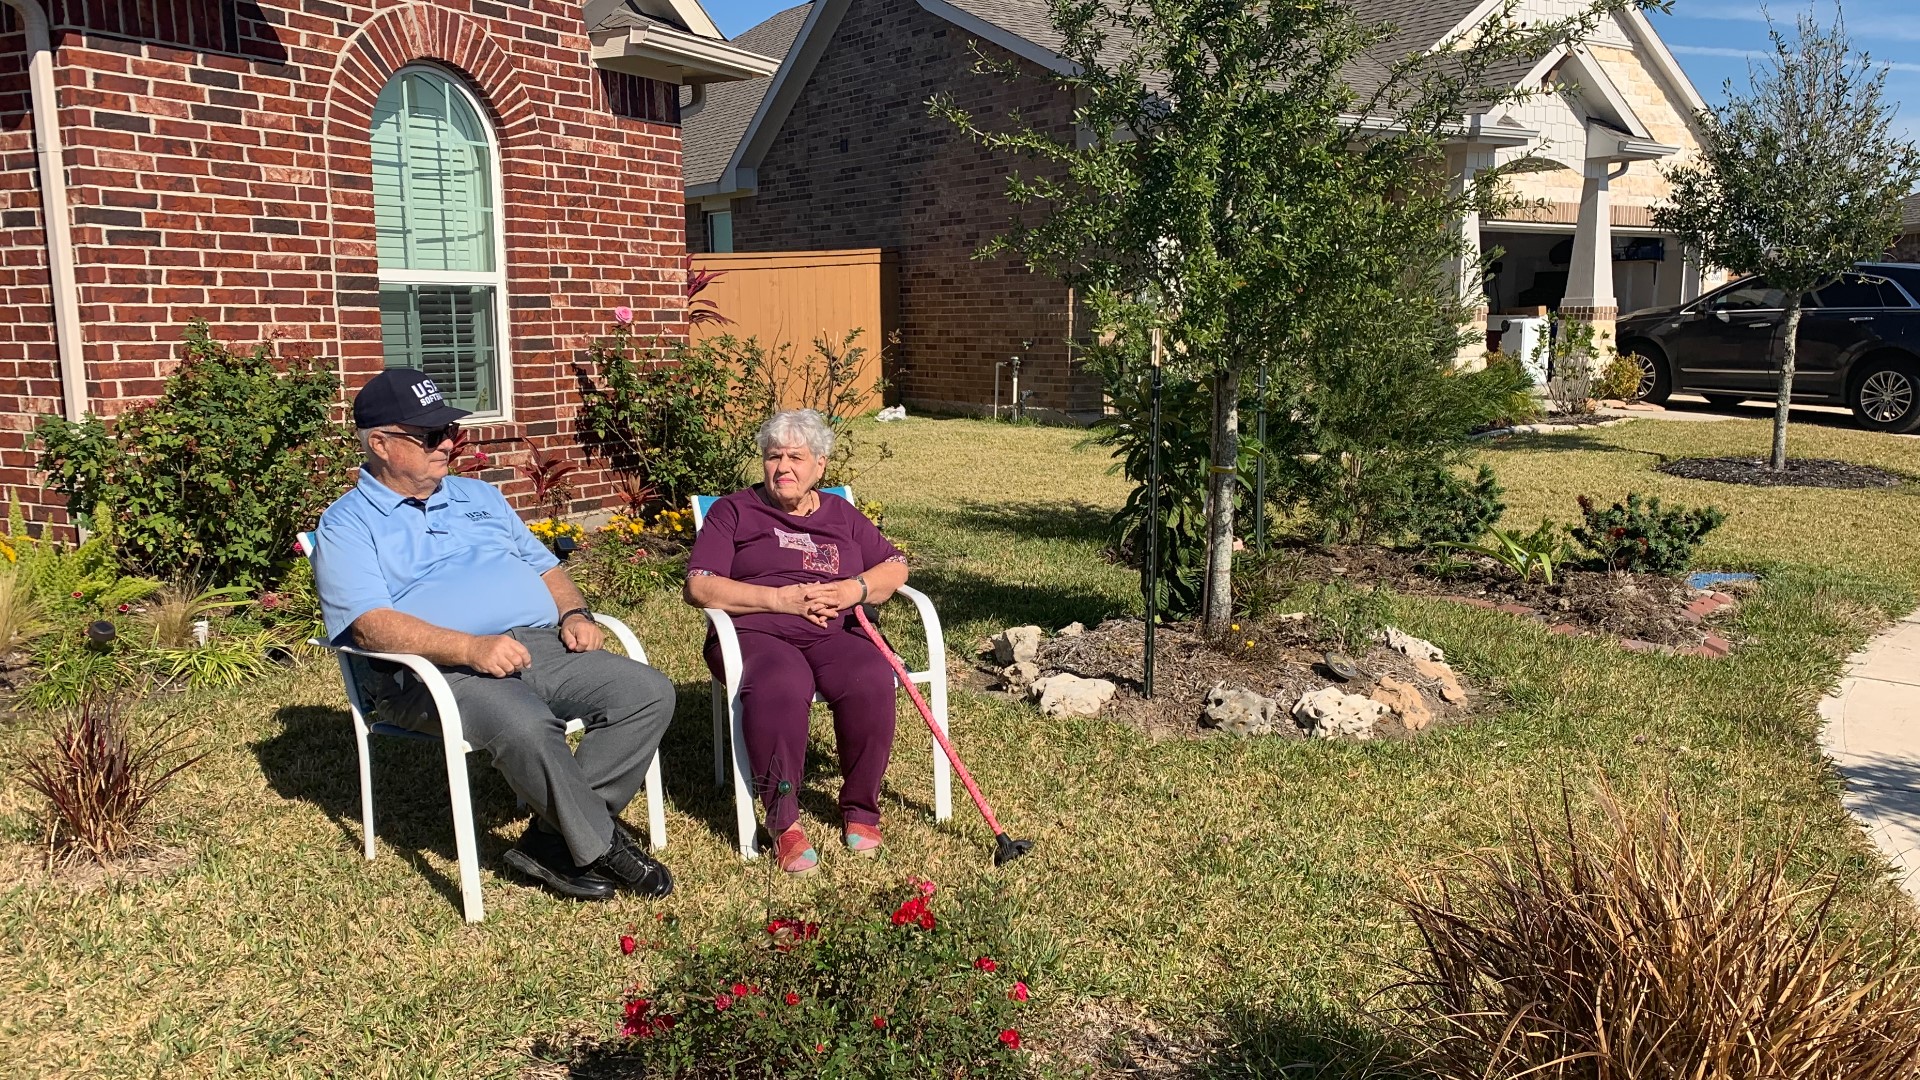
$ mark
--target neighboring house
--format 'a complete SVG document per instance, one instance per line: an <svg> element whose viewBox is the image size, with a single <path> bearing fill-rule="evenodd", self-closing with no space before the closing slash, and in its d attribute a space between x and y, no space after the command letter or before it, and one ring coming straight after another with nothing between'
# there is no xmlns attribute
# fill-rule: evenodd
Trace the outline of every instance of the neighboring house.
<svg viewBox="0 0 1920 1080"><path fill-rule="evenodd" d="M1895 261L1915 263L1920 261L1920 192L1907 196L1902 203L1902 231L1900 236L1889 249L1888 257Z"/></svg>
<svg viewBox="0 0 1920 1080"><path fill-rule="evenodd" d="M7 325L0 360L0 497L35 502L33 517L58 521L57 497L40 490L30 429L41 413L112 415L160 390L190 320L206 319L220 339L246 344L270 339L283 357L321 358L338 369L349 394L383 366L422 366L474 419L478 440L578 453L574 363L617 305L632 306L641 335L685 334L678 86L767 76L776 63L729 45L695 0L450 0L407 3L378 0L0 0L0 296ZM613 479L595 462L576 473L580 509L611 495ZM525 484L507 483L508 492L526 506Z"/></svg>
<svg viewBox="0 0 1920 1080"><path fill-rule="evenodd" d="M1002 196L1011 161L974 145L928 114L926 101L941 91L987 121L1012 114L1068 138L1073 134L1070 102L1043 79L1063 65L1045 0L814 0L774 16L739 39L783 60L774 77L713 88L698 110L687 108L686 203L694 250L760 251L882 247L898 255L900 339L889 370L897 394L910 404L976 412L992 400L996 364L1020 353L1033 406L1084 417L1100 410L1100 387L1078 367L1068 341L1082 332L1071 291L1008 260L977 262L972 252L1006 227L1014 210ZM1588 43L1515 70L1516 85L1561 89L1478 118L1448 152L1456 177L1534 151L1543 166L1514 178L1515 193L1531 205L1508 219L1462 223L1477 244L1500 251L1485 286L1492 318L1553 308L1609 327L1621 311L1692 297L1701 288L1700 270L1650 227L1650 210L1667 192L1659 166L1688 159L1697 144L1692 118L1703 102L1642 14L1630 10L1606 21ZM1399 54L1435 48L1490 16L1498 0L1357 0L1363 15L1402 28L1388 47ZM1577 0L1526 0L1519 18L1572 14ZM975 48L1021 74L1015 81L975 73Z"/></svg>

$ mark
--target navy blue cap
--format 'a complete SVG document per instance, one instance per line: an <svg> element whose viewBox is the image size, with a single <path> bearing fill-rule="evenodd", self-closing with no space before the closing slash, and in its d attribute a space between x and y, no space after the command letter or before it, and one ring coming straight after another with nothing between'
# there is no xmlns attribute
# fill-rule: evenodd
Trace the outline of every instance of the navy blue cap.
<svg viewBox="0 0 1920 1080"><path fill-rule="evenodd" d="M428 428L438 428L453 424L470 415L469 411L447 404L442 393L430 377L421 371L407 368L389 368L377 375L358 392L353 405L355 427L363 429L399 424Z"/></svg>

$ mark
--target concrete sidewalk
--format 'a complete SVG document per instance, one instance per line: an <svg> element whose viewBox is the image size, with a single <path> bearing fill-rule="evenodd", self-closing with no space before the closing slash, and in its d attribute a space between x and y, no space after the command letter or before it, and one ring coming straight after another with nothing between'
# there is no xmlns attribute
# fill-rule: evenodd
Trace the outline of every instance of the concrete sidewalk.
<svg viewBox="0 0 1920 1080"><path fill-rule="evenodd" d="M1873 639L1863 650L1850 658L1846 674L1818 709L1825 722L1821 743L1845 781L1844 805L1859 818L1870 838L1896 868L1898 884L1920 901L1920 610Z"/></svg>

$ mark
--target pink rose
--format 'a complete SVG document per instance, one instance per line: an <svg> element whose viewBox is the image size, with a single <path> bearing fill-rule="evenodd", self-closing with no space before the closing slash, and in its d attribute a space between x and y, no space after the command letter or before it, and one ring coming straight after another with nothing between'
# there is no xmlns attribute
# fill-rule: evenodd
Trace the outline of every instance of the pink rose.
<svg viewBox="0 0 1920 1080"><path fill-rule="evenodd" d="M626 305L621 305L614 308L613 316L616 322L623 326L631 325L633 321L634 315L632 309Z"/></svg>

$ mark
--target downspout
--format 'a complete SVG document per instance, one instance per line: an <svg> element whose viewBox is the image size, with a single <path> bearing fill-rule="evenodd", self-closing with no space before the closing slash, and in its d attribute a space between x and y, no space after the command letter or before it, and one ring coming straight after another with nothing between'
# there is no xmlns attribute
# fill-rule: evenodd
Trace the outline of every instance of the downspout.
<svg viewBox="0 0 1920 1080"><path fill-rule="evenodd" d="M24 25L25 45L29 60L30 91L43 218L49 258L51 305L54 313L64 414L68 420L79 421L86 412L86 377L81 339L77 288L64 173L63 146L58 125L53 53L48 19L38 0L3 0L19 14Z"/></svg>

